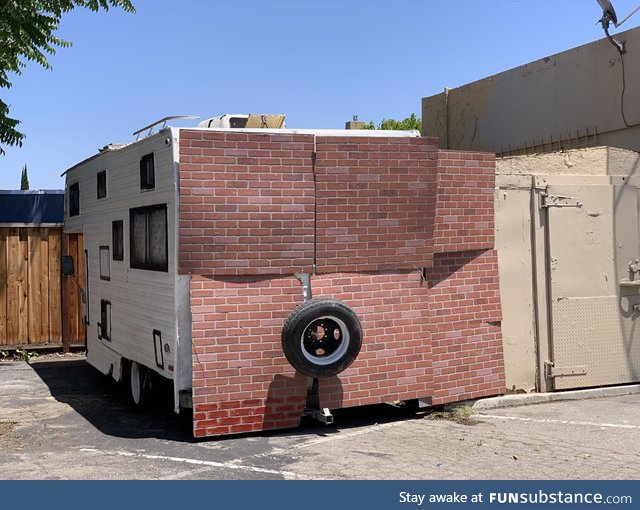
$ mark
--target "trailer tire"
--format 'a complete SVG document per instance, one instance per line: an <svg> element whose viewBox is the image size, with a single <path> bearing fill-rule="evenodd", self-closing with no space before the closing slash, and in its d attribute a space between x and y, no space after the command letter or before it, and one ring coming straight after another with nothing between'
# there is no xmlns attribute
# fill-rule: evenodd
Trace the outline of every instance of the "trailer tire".
<svg viewBox="0 0 640 510"><path fill-rule="evenodd" d="M129 393L131 401L134 407L142 409L146 406L150 386L148 369L144 366L134 361L130 361L128 364L128 373Z"/></svg>
<svg viewBox="0 0 640 510"><path fill-rule="evenodd" d="M341 301L329 298L314 298L299 305L289 316L285 322L282 332L282 346L286 359L296 370L310 377L321 378L331 377L343 371L353 363L360 351L362 343L362 328L358 317L353 310Z"/></svg>

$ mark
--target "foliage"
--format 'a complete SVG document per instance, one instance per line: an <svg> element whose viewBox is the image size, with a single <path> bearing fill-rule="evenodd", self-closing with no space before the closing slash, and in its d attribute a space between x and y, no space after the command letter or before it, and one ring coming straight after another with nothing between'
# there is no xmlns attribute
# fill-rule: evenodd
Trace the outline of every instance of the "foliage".
<svg viewBox="0 0 640 510"><path fill-rule="evenodd" d="M376 126L371 120L369 123L365 123L362 129L375 130L373 129L384 130L416 130L422 133L422 126L421 119L416 116L414 112L409 117L402 120L388 119L384 119Z"/></svg>
<svg viewBox="0 0 640 510"><path fill-rule="evenodd" d="M123 8L126 12L136 12L130 0L0 0L0 89L11 88L10 73L20 74L28 61L34 62L47 69L51 68L46 56L55 54L56 47L69 47L71 43L55 35L59 27L62 15L78 7L93 11L108 10L110 6ZM9 105L0 99L0 155L4 153L1 145L14 146L21 146L25 135L16 129L20 121L9 117Z"/></svg>
<svg viewBox="0 0 640 510"><path fill-rule="evenodd" d="M22 171L21 180L21 185L20 190L29 190L30 188L27 170L27 166L26 163L23 167Z"/></svg>
<svg viewBox="0 0 640 510"><path fill-rule="evenodd" d="M28 351L24 349L16 349L11 356L11 354L9 351L4 349L0 349L0 360L6 360L10 359L10 355L12 360L19 361L23 361L30 362L31 359L37 357L39 354L33 351Z"/></svg>
<svg viewBox="0 0 640 510"><path fill-rule="evenodd" d="M38 353L33 351L28 351L24 349L16 349L15 353L14 351L13 359L17 361L24 361L28 362L33 358L38 356Z"/></svg>

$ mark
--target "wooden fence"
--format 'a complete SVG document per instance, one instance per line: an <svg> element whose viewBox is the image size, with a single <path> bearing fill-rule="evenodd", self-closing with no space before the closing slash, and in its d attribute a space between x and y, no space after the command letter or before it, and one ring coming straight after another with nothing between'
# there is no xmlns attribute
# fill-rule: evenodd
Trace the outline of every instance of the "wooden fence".
<svg viewBox="0 0 640 510"><path fill-rule="evenodd" d="M83 254L82 239L80 235L62 235L62 228L2 227L0 231L0 345L10 348L38 346L62 346L68 348L70 344L84 343L83 308L77 286L71 278L62 276L60 270L60 257L64 252L74 256L79 280L83 282Z"/></svg>

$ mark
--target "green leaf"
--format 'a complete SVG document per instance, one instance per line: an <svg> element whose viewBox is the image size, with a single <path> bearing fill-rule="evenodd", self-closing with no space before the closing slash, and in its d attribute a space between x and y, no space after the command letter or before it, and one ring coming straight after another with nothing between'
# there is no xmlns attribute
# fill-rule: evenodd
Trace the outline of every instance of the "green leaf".
<svg viewBox="0 0 640 510"><path fill-rule="evenodd" d="M102 10L107 11L111 7L122 8L125 12L135 13L134 5L128 0L0 0L0 89L9 89L12 85L10 78L11 73L19 75L28 62L34 62L46 69L52 68L46 56L55 54L57 48L69 47L71 43L59 37L55 33L59 28L62 15L76 8L84 8L96 12ZM3 146L21 146L25 136L15 128L20 122L9 117L9 106L0 100L0 155L4 154Z"/></svg>
<svg viewBox="0 0 640 510"><path fill-rule="evenodd" d="M373 121L364 124L362 129L375 130L373 129L382 130L416 130L422 133L422 126L421 119L417 117L415 113L412 113L409 117L402 120L388 119L384 119L375 127Z"/></svg>

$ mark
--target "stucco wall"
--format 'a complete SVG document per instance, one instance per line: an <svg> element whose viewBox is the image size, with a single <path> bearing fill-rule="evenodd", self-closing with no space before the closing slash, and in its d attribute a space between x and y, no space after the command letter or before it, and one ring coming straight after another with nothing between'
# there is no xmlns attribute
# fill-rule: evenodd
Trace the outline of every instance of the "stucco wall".
<svg viewBox="0 0 640 510"><path fill-rule="evenodd" d="M640 92L640 27L615 35L619 40L626 40L627 53L623 56L605 39L601 40L532 62L496 75L422 99L423 131L425 135L439 137L442 148L489 151L501 154L547 151L554 151L570 147L606 145L640 151L640 106L635 99ZM623 84L623 63L626 88L623 104L626 121L631 127L626 126L621 113L621 99Z"/></svg>

